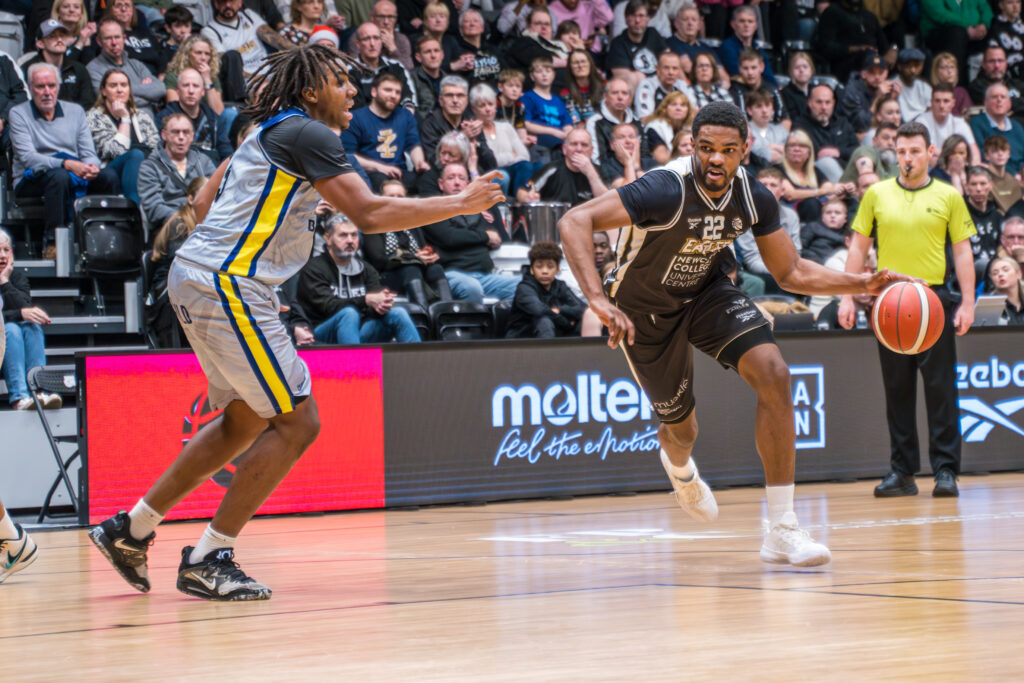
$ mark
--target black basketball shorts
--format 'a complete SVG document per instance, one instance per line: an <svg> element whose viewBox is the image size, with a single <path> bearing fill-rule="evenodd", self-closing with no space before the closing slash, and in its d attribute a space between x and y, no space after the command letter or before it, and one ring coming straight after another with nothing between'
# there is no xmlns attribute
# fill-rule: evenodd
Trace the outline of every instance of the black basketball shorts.
<svg viewBox="0 0 1024 683"><path fill-rule="evenodd" d="M727 368L735 369L743 353L757 345L775 342L769 323L747 295L725 277L699 294L695 299L681 305L679 311L670 315L643 314L623 309L635 325L635 343L631 346L623 343L622 347L635 377L650 400L661 423L676 423L688 418L695 405L692 388L693 378L693 353L691 344Z"/></svg>

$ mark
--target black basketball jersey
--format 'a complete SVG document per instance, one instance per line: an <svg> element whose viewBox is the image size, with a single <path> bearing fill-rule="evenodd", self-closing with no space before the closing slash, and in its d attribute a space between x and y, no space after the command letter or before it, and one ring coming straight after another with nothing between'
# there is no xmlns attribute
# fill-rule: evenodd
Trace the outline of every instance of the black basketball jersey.
<svg viewBox="0 0 1024 683"><path fill-rule="evenodd" d="M607 293L621 308L645 314L668 314L678 311L680 305L694 298L737 265L731 247L735 238L750 228L756 236L764 236L780 229L778 202L769 191L741 167L724 195L716 200L709 198L692 174L692 158L685 157L646 174L636 181L617 190L633 223L622 230L618 242L616 268L605 283Z"/></svg>

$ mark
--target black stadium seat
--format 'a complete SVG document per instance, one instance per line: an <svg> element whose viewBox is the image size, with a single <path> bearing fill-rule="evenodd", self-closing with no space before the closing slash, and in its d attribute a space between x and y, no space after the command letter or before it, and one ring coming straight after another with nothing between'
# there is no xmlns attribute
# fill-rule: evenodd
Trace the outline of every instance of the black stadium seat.
<svg viewBox="0 0 1024 683"><path fill-rule="evenodd" d="M433 322L435 338L439 340L480 339L488 339L493 337L494 319L491 311L485 304L465 301L441 301L430 305L430 317Z"/></svg>

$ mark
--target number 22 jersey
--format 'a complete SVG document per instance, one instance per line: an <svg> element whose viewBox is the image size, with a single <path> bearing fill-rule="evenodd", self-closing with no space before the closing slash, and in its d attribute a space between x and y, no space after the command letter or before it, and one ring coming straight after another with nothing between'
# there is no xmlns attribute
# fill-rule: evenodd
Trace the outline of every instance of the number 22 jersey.
<svg viewBox="0 0 1024 683"><path fill-rule="evenodd" d="M730 245L745 231L752 230L756 238L780 230L779 205L773 194L740 167L725 194L717 199L709 198L694 177L691 157L686 157L647 173L636 181L617 190L632 223L620 231L615 268L604 284L606 291L619 307L636 313L661 315L673 313L737 266Z"/></svg>

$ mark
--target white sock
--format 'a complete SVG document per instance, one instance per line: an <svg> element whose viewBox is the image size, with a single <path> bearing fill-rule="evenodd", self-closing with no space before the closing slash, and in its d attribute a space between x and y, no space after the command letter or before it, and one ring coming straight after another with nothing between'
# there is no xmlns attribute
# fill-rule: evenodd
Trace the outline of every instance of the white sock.
<svg viewBox="0 0 1024 683"><path fill-rule="evenodd" d="M788 512L793 512L794 484L784 485L766 486L766 491L769 513L769 519L770 525L774 526Z"/></svg>
<svg viewBox="0 0 1024 683"><path fill-rule="evenodd" d="M3 517L0 520L0 539L14 539L18 537L18 533L10 516L11 515L5 513Z"/></svg>
<svg viewBox="0 0 1024 683"><path fill-rule="evenodd" d="M688 482L692 480L696 472L695 471L692 458L689 458L684 466L680 467L673 464L671 466L671 470L674 477L684 482ZM665 454L665 450L661 451ZM671 462L671 458L669 458L670 464Z"/></svg>
<svg viewBox="0 0 1024 683"><path fill-rule="evenodd" d="M163 519L163 515L161 515L154 510L141 498L129 514L130 521L129 534L136 540L142 540L149 536L153 532Z"/></svg>
<svg viewBox="0 0 1024 683"><path fill-rule="evenodd" d="M208 525L192 552L189 559L190 564L195 564L203 560L211 551L222 549L230 549L234 547L237 538L224 535L213 529L212 525Z"/></svg>

